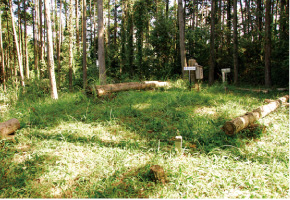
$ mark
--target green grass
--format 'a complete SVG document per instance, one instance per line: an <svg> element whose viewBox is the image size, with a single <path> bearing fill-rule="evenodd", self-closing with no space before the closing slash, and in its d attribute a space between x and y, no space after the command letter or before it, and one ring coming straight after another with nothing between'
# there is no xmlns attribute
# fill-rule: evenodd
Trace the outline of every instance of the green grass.
<svg viewBox="0 0 290 200"><path fill-rule="evenodd" d="M284 106L257 122L267 127L265 131L259 130L251 131L245 130L232 137L225 135L221 128L225 122L254 109L262 105L265 98L275 99L286 94L273 91L267 94L234 90L232 86L226 93L222 85L215 85L211 87L203 86L200 92L187 90L184 83L178 80L173 88L148 91L134 91L120 92L113 98L102 98L88 97L80 92L74 93L61 92L58 100L51 100L49 94L38 92L38 88L27 87L26 92L12 90L5 94L1 92L0 101L1 108L0 121L16 118L21 121L21 129L17 131L15 140L0 140L0 198L162 198L289 198L289 109ZM148 174L150 165L158 164L164 168L168 180L166 184L152 182ZM172 138L178 135L183 136L183 154L176 154Z"/></svg>

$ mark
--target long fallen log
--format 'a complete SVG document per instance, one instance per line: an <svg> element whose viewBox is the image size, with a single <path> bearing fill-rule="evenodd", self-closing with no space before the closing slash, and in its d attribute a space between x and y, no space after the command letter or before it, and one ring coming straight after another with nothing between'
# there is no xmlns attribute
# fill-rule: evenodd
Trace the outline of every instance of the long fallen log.
<svg viewBox="0 0 290 200"><path fill-rule="evenodd" d="M1 123L0 124L0 139L4 139L5 138L10 139L14 137L14 136L10 134L12 134L17 130L20 128L20 123L17 119L13 118L14 119L11 119L5 122Z"/></svg>
<svg viewBox="0 0 290 200"><path fill-rule="evenodd" d="M244 115L236 118L231 121L226 122L222 128L223 131L228 135L233 135L246 128L253 123L261 118L265 117L265 116L274 111L278 108L284 103L288 102L289 96L287 95L280 98L275 101L273 101L266 105L261 106L251 112L248 112Z"/></svg>
<svg viewBox="0 0 290 200"><path fill-rule="evenodd" d="M143 82L135 82L121 83L115 84L99 85L95 85L88 87L88 90L92 93L96 92L97 96L101 96L105 95L109 93L123 91L131 90L135 90L152 89L158 87L164 87L169 86L169 83L167 82L150 81L147 81Z"/></svg>
<svg viewBox="0 0 290 200"><path fill-rule="evenodd" d="M267 89L253 89L241 88L237 88L235 89L246 91L256 92L269 93L269 90Z"/></svg>

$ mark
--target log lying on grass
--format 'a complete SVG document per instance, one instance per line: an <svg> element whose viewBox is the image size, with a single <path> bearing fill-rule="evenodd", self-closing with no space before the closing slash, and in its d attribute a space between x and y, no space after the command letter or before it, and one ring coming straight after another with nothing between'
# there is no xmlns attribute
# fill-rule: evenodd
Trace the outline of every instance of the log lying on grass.
<svg viewBox="0 0 290 200"><path fill-rule="evenodd" d="M135 82L121 83L115 84L99 85L91 86L87 89L92 93L96 92L97 96L101 96L105 95L109 93L122 91L133 90L137 90L150 89L158 87L164 87L169 86L169 84L168 82L150 81L147 81L143 82Z"/></svg>
<svg viewBox="0 0 290 200"><path fill-rule="evenodd" d="M5 122L1 123L0 124L0 139L4 139L5 138L10 139L14 137L14 136L10 134L12 134L17 130L20 128L20 123L17 119L13 118L14 119L11 119Z"/></svg>
<svg viewBox="0 0 290 200"><path fill-rule="evenodd" d="M251 112L248 112L244 115L236 118L231 121L226 122L222 128L223 131L228 135L233 135L242 130L246 128L253 123L261 118L265 117L265 116L274 111L284 103L288 101L289 97L287 94L286 96L282 97L275 101L273 101L266 105L264 105L256 109Z"/></svg>
<svg viewBox="0 0 290 200"><path fill-rule="evenodd" d="M246 91L256 92L269 93L269 90L267 89L253 89L241 88L237 88L235 89Z"/></svg>

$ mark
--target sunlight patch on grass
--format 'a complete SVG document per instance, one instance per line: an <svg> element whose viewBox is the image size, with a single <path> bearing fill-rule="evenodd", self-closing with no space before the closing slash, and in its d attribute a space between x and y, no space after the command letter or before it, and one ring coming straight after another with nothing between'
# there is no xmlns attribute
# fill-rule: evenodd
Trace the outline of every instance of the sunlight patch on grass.
<svg viewBox="0 0 290 200"><path fill-rule="evenodd" d="M135 109L142 110L147 109L151 107L151 104L145 103L141 103L143 104L137 104L133 105L134 110Z"/></svg>

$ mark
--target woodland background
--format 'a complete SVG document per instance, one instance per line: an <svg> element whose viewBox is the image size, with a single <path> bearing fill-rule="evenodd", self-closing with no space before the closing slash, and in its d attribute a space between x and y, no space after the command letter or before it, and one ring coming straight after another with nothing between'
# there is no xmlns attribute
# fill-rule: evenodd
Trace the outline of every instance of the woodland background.
<svg viewBox="0 0 290 200"><path fill-rule="evenodd" d="M288 86L289 82L289 0L281 0L189 0L101 0L97 1L91 0L84 1L80 0L53 0L49 1L35 0L19 0L13 1L1 0L0 6L1 12L1 80L2 86L27 82L34 80L48 80L51 76L49 69L55 71L55 80L58 89L85 88L87 84L96 83L98 84L124 82L131 80L162 80L178 78L182 76L187 77L182 70L186 63L182 62L184 51L187 62L190 58L196 59L198 63L204 67L204 81L211 85L217 80L221 79L221 68L232 68L229 80L231 82L255 85L276 86ZM48 50L48 26L51 26L53 42L53 66L49 63ZM104 60L97 57L102 48L104 53ZM103 39L104 46L98 46L98 39ZM99 78L101 74L106 75L103 82ZM13 22L17 36L13 33ZM46 3L49 8L45 11ZM11 12L15 16L12 20ZM46 19L49 14L50 20Z"/></svg>

